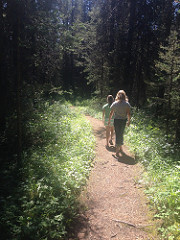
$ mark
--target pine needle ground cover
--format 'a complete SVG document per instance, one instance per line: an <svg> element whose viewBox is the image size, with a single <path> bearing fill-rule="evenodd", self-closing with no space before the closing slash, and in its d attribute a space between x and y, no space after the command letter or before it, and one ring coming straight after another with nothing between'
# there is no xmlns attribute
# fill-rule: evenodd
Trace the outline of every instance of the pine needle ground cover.
<svg viewBox="0 0 180 240"><path fill-rule="evenodd" d="M78 204L77 200L80 190L85 183L91 167L91 163L94 156L94 149L95 141L91 131L91 126L86 120L84 116L77 114L66 105L57 102L52 105L46 104L43 112L37 113L35 118L30 120L27 127L27 131L33 141L33 145L31 149L24 153L21 174L21 181L18 182L18 186L6 196L1 198L1 235L3 239L8 239L15 240L19 239L23 240L39 240L62 239L66 234L66 228L70 225L73 218L77 213ZM11 178L13 171L12 166L3 170L4 178ZM7 182L7 188L10 187Z"/></svg>

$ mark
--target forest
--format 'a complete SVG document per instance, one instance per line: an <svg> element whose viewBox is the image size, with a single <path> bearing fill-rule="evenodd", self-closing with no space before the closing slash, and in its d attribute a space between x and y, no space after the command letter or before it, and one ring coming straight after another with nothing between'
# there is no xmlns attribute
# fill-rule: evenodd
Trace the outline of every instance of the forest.
<svg viewBox="0 0 180 240"><path fill-rule="evenodd" d="M67 190L69 185L72 193L76 193L80 187L80 182L85 182L85 176L91 165L89 160L93 158L93 147L94 141L90 135L90 128L82 117L77 117L67 109L71 101L72 106L79 102L92 103L92 99L96 99L97 105L101 107L104 100L109 93L115 97L118 90L124 89L128 96L130 104L138 116L139 126L142 119L138 115L140 110L144 112L152 119L151 124L162 130L166 143L174 147L179 154L180 131L180 0L168 0L6 0L0 0L0 7L0 151L1 179L0 197L2 218L0 227L3 239L49 239L61 239L65 234L69 216L75 214L73 209L69 210L68 206L76 201ZM57 186L56 181L59 183L68 181L65 172L70 168L69 155L64 152L62 145L68 148L70 143L83 136L83 129L86 129L86 140L89 144L82 158L83 164L74 167L79 173L68 186ZM56 207L58 201L63 202L63 207L58 209L59 214L53 222L49 221L54 213L50 206L48 212L44 213L49 220L44 220L38 225L38 215L42 206L38 197L45 199L51 192L52 196L46 202ZM61 150L63 166L57 168L59 155L53 155L55 150L52 144L58 144ZM179 218L176 213L174 227L174 235L169 240L176 239L179 226ZM43 161L44 168L48 173L49 179L43 179L43 170L37 167ZM71 124L75 124L81 121L82 129L71 130ZM78 178L81 168L85 168L83 175ZM53 171L58 171L52 180L50 176ZM80 146L76 145L77 149L73 153L78 152L80 157ZM43 195L37 191L44 185ZM63 192L59 199L57 195L58 190ZM51 166L47 156L51 156ZM52 186L46 189L48 182ZM27 209L22 217L25 205ZM172 165L178 165L179 158L176 162ZM56 136L57 131L61 137ZM33 215L35 220L31 222ZM62 199L63 193L66 198ZM74 118L74 123L70 120Z"/></svg>

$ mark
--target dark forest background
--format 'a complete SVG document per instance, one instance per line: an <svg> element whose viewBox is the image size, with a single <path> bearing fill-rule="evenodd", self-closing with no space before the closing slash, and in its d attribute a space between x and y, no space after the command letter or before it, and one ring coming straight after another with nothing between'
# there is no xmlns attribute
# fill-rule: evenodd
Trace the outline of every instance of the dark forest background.
<svg viewBox="0 0 180 240"><path fill-rule="evenodd" d="M64 93L65 98L80 96L84 98L95 96L105 99L107 94L115 94L120 89L124 89L127 93L132 106L149 109L154 116L159 119L166 130L167 135L171 134L171 141L179 143L180 135L180 47L179 42L180 34L179 30L180 22L179 1L165 0L12 0L0 0L0 7L0 126L0 141L3 152L8 152L8 156L6 154L1 158L3 162L9 156L20 157L24 148L28 147L28 140L26 140L26 121L33 116L34 111L42 99L57 98Z"/></svg>
<svg viewBox="0 0 180 240"><path fill-rule="evenodd" d="M114 98L118 90L125 89L132 107L132 122L127 135L137 161L142 158L142 162L149 172L149 183L148 190L149 198L156 208L156 215L163 223L159 229L162 239L179 239L179 163L180 121L180 1L166 0L0 0L0 181L0 231L2 240L61 239L69 233L73 218L78 214L77 196L85 183L92 165L94 141L90 126L82 117L82 113L78 107L70 109L69 105L85 105L85 111L94 111L100 114L107 95L112 93Z"/></svg>

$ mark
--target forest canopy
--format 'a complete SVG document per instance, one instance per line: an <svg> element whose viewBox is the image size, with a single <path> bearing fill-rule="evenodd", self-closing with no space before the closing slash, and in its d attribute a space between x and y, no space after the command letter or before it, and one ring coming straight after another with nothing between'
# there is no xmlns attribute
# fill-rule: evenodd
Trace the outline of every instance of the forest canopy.
<svg viewBox="0 0 180 240"><path fill-rule="evenodd" d="M172 140L178 142L180 137L180 131L178 127L180 123L180 66L179 30L180 20L180 1L164 0L70 0L1 0L0 11L0 53L0 96L1 100L0 109L0 124L1 142L14 145L12 152L17 151L21 153L26 144L23 143L26 133L26 121L43 98L57 97L63 93L67 97L71 95L85 97L98 96L102 98L111 92L114 96L119 89L124 89L127 93L132 106L149 108L155 116L163 120L168 136L170 127L173 133ZM13 131L15 143L11 138L9 131Z"/></svg>

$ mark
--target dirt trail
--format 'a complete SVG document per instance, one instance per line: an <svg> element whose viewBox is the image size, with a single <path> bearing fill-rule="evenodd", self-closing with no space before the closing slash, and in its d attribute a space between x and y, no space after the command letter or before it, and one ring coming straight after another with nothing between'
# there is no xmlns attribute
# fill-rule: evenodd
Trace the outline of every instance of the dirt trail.
<svg viewBox="0 0 180 240"><path fill-rule="evenodd" d="M87 187L81 196L82 206L86 206L78 219L77 218L75 229L72 236L67 239L70 240L143 240L157 240L155 232L155 225L151 217L150 211L147 204L148 203L147 199L143 193L141 186L137 183L138 177L142 172L142 168L135 161L132 155L128 151L127 147L124 145L124 153L120 159L116 159L114 153L115 149L113 147L109 149L105 149L105 129L102 122L87 115L87 119L92 123L93 132L96 138L96 155L93 168L91 172Z"/></svg>

